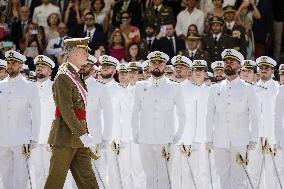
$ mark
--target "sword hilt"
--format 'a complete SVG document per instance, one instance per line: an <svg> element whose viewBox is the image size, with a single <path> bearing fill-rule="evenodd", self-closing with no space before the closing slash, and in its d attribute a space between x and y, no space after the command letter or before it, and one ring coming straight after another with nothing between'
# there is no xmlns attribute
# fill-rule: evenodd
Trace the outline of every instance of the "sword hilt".
<svg viewBox="0 0 284 189"><path fill-rule="evenodd" d="M248 165L248 160L243 158L241 154L238 152L236 156L236 159L237 163L241 164L242 165Z"/></svg>
<svg viewBox="0 0 284 189"><path fill-rule="evenodd" d="M180 149L182 153L183 153L189 157L191 156L192 151L192 147L190 144L188 148L186 148L186 147L182 142Z"/></svg>
<svg viewBox="0 0 284 189"><path fill-rule="evenodd" d="M112 150L118 155L119 155L120 151L120 144L119 144L114 141L113 141L111 145Z"/></svg>
<svg viewBox="0 0 284 189"><path fill-rule="evenodd" d="M169 161L171 156L171 154L169 150L168 152L163 144L162 149L162 157L166 159L166 161Z"/></svg>
<svg viewBox="0 0 284 189"><path fill-rule="evenodd" d="M23 144L22 149L22 154L26 156L28 158L29 158L31 153L30 144Z"/></svg>

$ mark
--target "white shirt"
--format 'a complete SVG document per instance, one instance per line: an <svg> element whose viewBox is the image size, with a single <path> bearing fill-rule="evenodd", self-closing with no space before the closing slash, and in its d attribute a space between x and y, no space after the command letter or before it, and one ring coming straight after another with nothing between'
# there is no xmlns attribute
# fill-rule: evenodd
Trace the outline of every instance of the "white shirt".
<svg viewBox="0 0 284 189"><path fill-rule="evenodd" d="M38 24L40 26L47 27L47 20L48 16L52 13L58 13L60 19L61 17L60 11L59 7L56 6L51 3L47 4L49 5L45 5L43 4L39 6L34 9L34 12L32 20L33 22Z"/></svg>
<svg viewBox="0 0 284 189"><path fill-rule="evenodd" d="M38 139L40 120L40 104L39 95L35 83L28 81L20 74L16 78L12 79L8 77L1 81L0 82L0 122L1 120L0 129L0 146L5 147L10 147L17 146L25 144L30 144L30 140L37 141Z"/></svg>
<svg viewBox="0 0 284 189"><path fill-rule="evenodd" d="M180 139L183 133L184 128L186 119L185 113L184 100L179 84L171 81L164 76L157 80L152 77L145 81L137 82L136 87L133 112L132 117L132 122L133 136L136 141L143 144L161 144L172 143L174 139L176 140ZM178 124L176 133L175 130L175 111L177 112Z"/></svg>
<svg viewBox="0 0 284 189"><path fill-rule="evenodd" d="M46 144L48 143L48 139L52 124L53 121L55 117L55 106L53 96L52 88L53 82L49 79L41 83L39 82L37 82L37 89L39 94L41 111L40 110L41 117L40 115L41 122L39 130L39 135L38 140L39 144Z"/></svg>
<svg viewBox="0 0 284 189"><path fill-rule="evenodd" d="M201 85L195 84L189 80L185 80L187 81L182 82L181 87L183 93L186 111L187 120L183 135L180 142L185 144L186 145L191 145L195 142L200 143L202 143L206 141L206 121L207 103L209 92L209 87L205 84Z"/></svg>
<svg viewBox="0 0 284 189"><path fill-rule="evenodd" d="M221 36L221 33L218 34L213 34L213 37L214 41L216 36L217 40L218 42Z"/></svg>
<svg viewBox="0 0 284 189"><path fill-rule="evenodd" d="M208 142L213 142L213 145L220 148L227 148L245 146L249 144L249 141L257 142L258 138L258 131L259 121L258 116L259 110L256 95L254 89L246 83L238 78L237 78L232 81L224 80L221 82L212 86L209 93L207 109L206 128L206 135Z"/></svg>
<svg viewBox="0 0 284 189"><path fill-rule="evenodd" d="M93 36L95 32L96 28L91 29L93 30L87 30L86 28L86 36L89 37L89 32L90 34L90 41L92 41Z"/></svg>
<svg viewBox="0 0 284 189"><path fill-rule="evenodd" d="M279 91L276 98L275 113L275 135L277 143L279 143L282 148L284 148L284 113L283 109L284 105L284 85L282 85L279 87Z"/></svg>
<svg viewBox="0 0 284 189"><path fill-rule="evenodd" d="M260 120L259 133L259 137L264 137L268 138L268 142L271 144L276 144L274 132L274 115L276 98L279 88L279 84L275 81L271 79L265 83L261 81L261 80L256 83L255 88L258 99L258 101L260 109L260 116L259 114ZM262 86L263 87L258 87L258 86ZM261 88L264 87L266 88Z"/></svg>
<svg viewBox="0 0 284 189"><path fill-rule="evenodd" d="M233 22L226 22L227 29L232 30L233 26L234 28L235 21L231 21Z"/></svg>
<svg viewBox="0 0 284 189"><path fill-rule="evenodd" d="M63 55L64 51L63 50L64 44L64 40L66 37L66 36L64 37L60 37L53 39L51 39L48 43L46 50L46 53L49 55L57 57L61 55ZM58 48L59 46L59 45L62 45L60 47L62 48ZM60 42L62 39L62 43L60 44L60 43Z"/></svg>
<svg viewBox="0 0 284 189"><path fill-rule="evenodd" d="M182 35L187 36L188 26L192 24L194 24L197 26L199 34L202 35L204 30L204 13L200 10L196 8L195 8L191 14L189 13L187 9L180 12L177 17L177 21L175 29L176 31L177 36Z"/></svg>
<svg viewBox="0 0 284 189"><path fill-rule="evenodd" d="M95 143L100 144L98 143L102 143L104 134L112 124L112 116L110 96L106 85L90 77L86 83L87 83L88 93L87 100L86 113L86 117L88 125L89 132L94 136Z"/></svg>

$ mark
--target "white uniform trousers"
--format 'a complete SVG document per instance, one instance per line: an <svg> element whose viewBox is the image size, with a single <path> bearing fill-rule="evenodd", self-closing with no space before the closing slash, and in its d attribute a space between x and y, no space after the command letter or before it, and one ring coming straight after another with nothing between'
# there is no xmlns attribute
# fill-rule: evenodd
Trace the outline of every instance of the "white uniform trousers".
<svg viewBox="0 0 284 189"><path fill-rule="evenodd" d="M27 165L28 161L24 155L22 153L22 146L18 146L14 147L0 147L0 177L2 181L2 185L0 185L0 189L15 189L17 188L26 189L30 188Z"/></svg>
<svg viewBox="0 0 284 189"><path fill-rule="evenodd" d="M107 169L106 175L106 180L107 180L106 184L107 189L121 189L121 183L122 181L123 188L126 189L132 189L131 184L131 165L129 159L130 161L130 144L128 143L124 143L121 147L120 152L118 155L112 150L111 143L106 143L106 141L103 147L103 154L101 155L105 156L99 161L103 161L98 165L100 172L103 176L105 173L101 170L103 169ZM106 165L108 165L103 167L103 163L104 161Z"/></svg>
<svg viewBox="0 0 284 189"><path fill-rule="evenodd" d="M272 158L270 154L266 154L263 156L261 144L259 143L258 143L256 148L249 153L249 157L250 161L248 167L249 172L254 186L256 189L259 185L259 189L274 188L276 189L279 188L279 184L273 163ZM281 166L281 163L277 163L282 161L280 161L282 154L281 150L278 150L277 154L274 158L277 165Z"/></svg>
<svg viewBox="0 0 284 189"><path fill-rule="evenodd" d="M171 171L172 158L170 158L170 161L166 162L165 158L162 157L162 145L156 144L140 144L140 152L142 160L143 167L146 177L146 189L168 189L170 188L169 184L167 168L166 167L166 163L168 166L169 175ZM171 145L169 150L170 150L172 157L173 149L172 151L173 145ZM166 143L165 147L168 148L168 146Z"/></svg>
<svg viewBox="0 0 284 189"><path fill-rule="evenodd" d="M131 161L130 159L131 169L132 185L132 189L146 189L146 178L145 173L143 170L143 168L141 156L139 146L140 145L133 142L131 142L130 145Z"/></svg>
<svg viewBox="0 0 284 189"><path fill-rule="evenodd" d="M49 169L51 154L51 150L47 144L38 144L35 148L31 150L31 155L29 159L30 165L30 171L32 184L32 188L35 189L40 189L44 188L45 183L48 175L49 173ZM64 189L72 189L72 181L73 179L70 171L69 170L64 185Z"/></svg>
<svg viewBox="0 0 284 189"><path fill-rule="evenodd" d="M230 149L220 148L214 147L214 154L216 170L218 175L220 179L220 189L247 189L248 187L248 183L247 178L245 172L243 168L240 164L236 162L236 156L238 152L245 158L246 151L246 147L231 147Z"/></svg>
<svg viewBox="0 0 284 189"><path fill-rule="evenodd" d="M194 188L194 184L193 180L194 179L197 189L208 189L210 185L209 167L208 156L203 145L199 144L193 144L191 148L193 150L192 151L190 156L186 156L186 154L185 153L181 151L181 145L174 146L175 150L173 157L172 172L171 171L172 183L172 188L177 189L183 189ZM189 168L189 164L193 174L193 178L192 179L191 173ZM189 147L188 145L184 146L188 149ZM212 158L210 157L211 162L212 162Z"/></svg>
<svg viewBox="0 0 284 189"><path fill-rule="evenodd" d="M277 155L276 153L275 159L277 167L281 181L282 187L284 187L284 149L282 148L277 150ZM279 188L280 188L279 184L278 187Z"/></svg>

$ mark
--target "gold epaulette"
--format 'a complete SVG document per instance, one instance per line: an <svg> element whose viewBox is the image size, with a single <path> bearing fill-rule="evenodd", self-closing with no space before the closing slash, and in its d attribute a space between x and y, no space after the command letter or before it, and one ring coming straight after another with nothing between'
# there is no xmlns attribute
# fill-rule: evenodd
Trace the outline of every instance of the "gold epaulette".
<svg viewBox="0 0 284 189"><path fill-rule="evenodd" d="M55 77L55 79L61 74L66 74L66 73L68 69L67 67L68 63L63 63L58 69L57 73Z"/></svg>

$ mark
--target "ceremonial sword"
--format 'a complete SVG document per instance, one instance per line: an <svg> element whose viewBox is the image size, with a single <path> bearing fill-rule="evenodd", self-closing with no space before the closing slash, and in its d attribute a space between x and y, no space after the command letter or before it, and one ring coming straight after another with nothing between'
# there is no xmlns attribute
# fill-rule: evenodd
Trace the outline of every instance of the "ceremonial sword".
<svg viewBox="0 0 284 189"><path fill-rule="evenodd" d="M116 164L119 176L121 187L121 189L123 189L123 185L122 180L120 169L118 157L120 152L120 146L121 145L117 144L114 140L111 145L113 152L114 150L115 156Z"/></svg>
<svg viewBox="0 0 284 189"><path fill-rule="evenodd" d="M22 148L22 153L25 157L27 170L29 182L30 184L30 189L32 189L32 183L30 173L28 162L28 158L29 158L31 153L30 148L30 144L25 145L25 143Z"/></svg>
<svg viewBox="0 0 284 189"><path fill-rule="evenodd" d="M247 170L245 166L246 165L248 164L248 159L244 160L241 154L238 152L236 156L236 160L243 168L248 180L249 180L250 185L252 189L254 189L251 179Z"/></svg>
<svg viewBox="0 0 284 189"><path fill-rule="evenodd" d="M169 171L168 162L170 159L170 154L171 156L170 151L170 142L168 145L168 152L163 144L162 149L162 156L165 160L166 169L167 173L168 181L170 189L172 189L171 180Z"/></svg>
<svg viewBox="0 0 284 189"><path fill-rule="evenodd" d="M181 149L183 153L184 153L186 157L187 163L191 177L192 180L194 185L194 188L197 189L197 187L194 177L192 169L189 161L189 157L190 157L192 152L191 145L189 145L191 146L187 149L184 144L181 145L182 149Z"/></svg>

